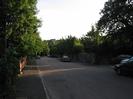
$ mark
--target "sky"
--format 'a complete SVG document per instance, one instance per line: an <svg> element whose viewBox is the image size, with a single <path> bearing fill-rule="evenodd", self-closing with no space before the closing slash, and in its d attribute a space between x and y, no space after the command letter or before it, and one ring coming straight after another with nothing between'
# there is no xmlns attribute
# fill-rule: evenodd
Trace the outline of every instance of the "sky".
<svg viewBox="0 0 133 99"><path fill-rule="evenodd" d="M107 0L38 0L37 7L38 11L37 17L42 20L42 25L38 30L40 33L41 38L44 40L54 39L58 39L65 38L70 35L79 38L86 34L91 28L91 26L95 24L99 19L100 17L100 12L102 8L103 10L104 4Z"/></svg>

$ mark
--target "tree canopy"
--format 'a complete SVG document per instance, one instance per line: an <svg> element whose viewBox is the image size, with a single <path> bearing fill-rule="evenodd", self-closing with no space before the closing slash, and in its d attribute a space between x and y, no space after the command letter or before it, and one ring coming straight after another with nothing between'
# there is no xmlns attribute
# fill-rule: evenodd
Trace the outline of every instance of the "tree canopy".
<svg viewBox="0 0 133 99"><path fill-rule="evenodd" d="M7 91L13 83L17 74L19 58L24 55L29 56L37 55L38 54L42 52L45 44L44 44L39 35L37 29L40 25L40 20L36 17L37 11L36 6L37 0L1 0L0 3L0 96L2 96L2 93L7 94Z"/></svg>
<svg viewBox="0 0 133 99"><path fill-rule="evenodd" d="M102 15L99 21L98 22L99 29L101 29L106 35L106 41L113 45L112 48L112 49L116 49L118 51L116 52L124 53L128 53L132 54L131 51L133 48L133 0L108 0L105 4L104 8L102 9L101 14Z"/></svg>
<svg viewBox="0 0 133 99"><path fill-rule="evenodd" d="M115 38L121 38L125 36L126 38L132 40L133 38L133 34L132 36L133 32L132 33L133 29L133 0L108 0L105 4L105 5L102 11L101 10L101 15L102 15L99 21L98 20L98 25L100 28L101 29L109 35L115 36L113 37Z"/></svg>
<svg viewBox="0 0 133 99"><path fill-rule="evenodd" d="M71 57L72 57L77 54L81 52L83 49L83 45L80 41L80 40L75 37L69 36L67 38L58 40L52 40L48 41L48 43L50 51L50 55L53 56L58 56L67 55Z"/></svg>

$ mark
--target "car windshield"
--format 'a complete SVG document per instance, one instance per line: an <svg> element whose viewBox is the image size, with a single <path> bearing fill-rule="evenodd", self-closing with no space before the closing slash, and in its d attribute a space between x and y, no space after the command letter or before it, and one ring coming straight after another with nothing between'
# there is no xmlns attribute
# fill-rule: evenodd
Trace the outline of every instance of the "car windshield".
<svg viewBox="0 0 133 99"><path fill-rule="evenodd" d="M133 62L133 57L132 57L127 61L129 62Z"/></svg>
<svg viewBox="0 0 133 99"><path fill-rule="evenodd" d="M120 62L121 63L125 63L129 61L129 59L125 59Z"/></svg>
<svg viewBox="0 0 133 99"><path fill-rule="evenodd" d="M121 55L119 56L117 57L119 58L123 58L121 59L127 58L131 58L131 56L129 55Z"/></svg>

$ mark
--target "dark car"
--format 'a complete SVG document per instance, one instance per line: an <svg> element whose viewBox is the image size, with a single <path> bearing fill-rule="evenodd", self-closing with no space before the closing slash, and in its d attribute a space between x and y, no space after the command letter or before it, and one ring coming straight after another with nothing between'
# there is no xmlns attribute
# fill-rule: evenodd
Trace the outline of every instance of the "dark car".
<svg viewBox="0 0 133 99"><path fill-rule="evenodd" d="M113 68L116 72L117 74L122 75L133 75L133 57L129 58L131 59L126 59L121 61L120 64L115 64L117 65L113 66Z"/></svg>
<svg viewBox="0 0 133 99"><path fill-rule="evenodd" d="M72 60L68 57L70 56L63 55L65 56L62 56L61 61L64 62L70 62Z"/></svg>
<svg viewBox="0 0 133 99"><path fill-rule="evenodd" d="M112 59L112 63L115 64L117 64L121 62L122 60L131 58L133 56L129 55L125 55L124 54L120 55Z"/></svg>

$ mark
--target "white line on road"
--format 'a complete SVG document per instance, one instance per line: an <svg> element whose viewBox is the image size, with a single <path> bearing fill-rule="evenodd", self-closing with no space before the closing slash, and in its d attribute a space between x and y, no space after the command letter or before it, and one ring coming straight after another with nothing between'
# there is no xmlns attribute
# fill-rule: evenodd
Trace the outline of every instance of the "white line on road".
<svg viewBox="0 0 133 99"><path fill-rule="evenodd" d="M40 70L38 68L39 74L39 76L41 80L43 87L44 92L46 95L46 99L50 99L50 95L49 97L48 92L45 84L46 82L43 78Z"/></svg>
<svg viewBox="0 0 133 99"><path fill-rule="evenodd" d="M46 95L46 99L50 99L50 96L49 96L45 83L46 85L46 81L43 79L42 74L42 73L39 69L38 67L39 74L40 80L41 78L41 84L42 82L44 92ZM77 70L81 70L86 68L73 68L69 69L59 69L44 71L48 73L49 72L60 72L64 71Z"/></svg>

